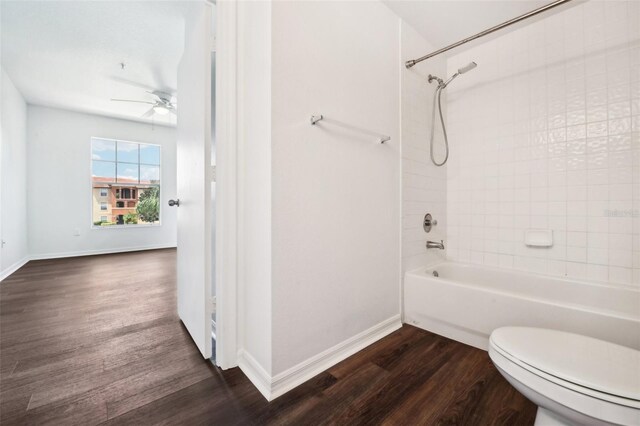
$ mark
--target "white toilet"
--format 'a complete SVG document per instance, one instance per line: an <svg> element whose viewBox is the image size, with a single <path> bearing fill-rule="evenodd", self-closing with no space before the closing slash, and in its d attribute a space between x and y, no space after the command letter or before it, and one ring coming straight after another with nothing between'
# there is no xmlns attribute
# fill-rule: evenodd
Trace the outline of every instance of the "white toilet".
<svg viewBox="0 0 640 426"><path fill-rule="evenodd" d="M538 406L535 425L600 425L607 424L640 426L640 351L585 336L554 330L523 327L503 327L493 331L490 338L489 354L493 362L503 376L519 391Z"/></svg>

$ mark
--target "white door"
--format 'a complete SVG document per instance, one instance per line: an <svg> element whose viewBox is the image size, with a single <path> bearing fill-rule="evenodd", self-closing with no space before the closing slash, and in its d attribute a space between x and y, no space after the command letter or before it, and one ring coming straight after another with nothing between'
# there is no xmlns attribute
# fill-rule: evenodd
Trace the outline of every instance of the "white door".
<svg viewBox="0 0 640 426"><path fill-rule="evenodd" d="M177 210L178 233L177 238L177 284L178 314L194 341L205 358L212 357L211 326L211 255L212 251L211 228L212 223L211 200L211 69L210 54L211 6L203 1L185 23L185 49L178 68L177 101L178 114L177 125L177 197L180 201Z"/></svg>

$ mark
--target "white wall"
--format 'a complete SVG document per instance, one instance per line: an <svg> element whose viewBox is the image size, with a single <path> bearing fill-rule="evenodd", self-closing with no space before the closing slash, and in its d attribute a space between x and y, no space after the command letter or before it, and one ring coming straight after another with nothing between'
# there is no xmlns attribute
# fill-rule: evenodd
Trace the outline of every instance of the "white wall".
<svg viewBox="0 0 640 426"><path fill-rule="evenodd" d="M238 2L238 269L240 309L239 365L268 399L278 395L400 326L401 231L400 130L400 20L380 2L282 2ZM314 127L308 122L312 114L324 114L325 119ZM388 144L379 144L381 134L392 136Z"/></svg>
<svg viewBox="0 0 640 426"><path fill-rule="evenodd" d="M271 14L271 2L238 2L238 9L238 139L238 273L240 309L239 316L240 348L251 357L268 376L272 372L272 342L271 205Z"/></svg>
<svg viewBox="0 0 640 426"><path fill-rule="evenodd" d="M30 105L28 109L27 128L29 168L28 173L28 207L29 247L31 256L35 258L65 256L157 247L176 246L176 211L167 207L167 200L176 195L175 128L140 123L63 110ZM161 226L132 228L109 228L91 229L91 223L90 140L92 136L160 144L162 148L161 183ZM80 236L74 236L75 230L79 230Z"/></svg>
<svg viewBox="0 0 640 426"><path fill-rule="evenodd" d="M0 155L1 161L0 224L1 238L5 243L2 247L0 258L0 279L2 279L19 267L28 259L27 209L27 106L22 96L2 68L1 95L1 119L0 126L2 130Z"/></svg>
<svg viewBox="0 0 640 426"><path fill-rule="evenodd" d="M272 227L273 375L278 374L399 314L400 254L400 142L399 138L400 20L380 2L297 2L283 1L272 4ZM326 118L313 127L309 122L311 114L323 114ZM391 135L390 143L379 144L375 133Z"/></svg>
<svg viewBox="0 0 640 426"><path fill-rule="evenodd" d="M478 68L459 78L449 89L449 129L452 147L448 179L449 258L456 260L577 278L640 285L640 3L636 1L588 1L468 50L448 59L449 73L472 60L478 62ZM554 247L545 249L524 246L523 233L525 228L548 228L554 231Z"/></svg>
<svg viewBox="0 0 640 426"><path fill-rule="evenodd" d="M434 93L437 86L436 82L429 84L427 78L432 74L444 79L446 72L446 60L443 55L420 63L409 69L403 68L401 76L402 91L401 104L402 138L402 247L403 271L430 265L445 259L445 251L434 249L426 249L426 240L437 241L444 240L445 248L448 247L447 234L446 195L447 165L440 167L435 166L430 159L429 144ZM410 26L403 22L402 27L402 60L411 59L422 56L427 52L434 51L435 47L425 40ZM439 163L444 157L444 143L441 125L438 120L434 142L434 153ZM426 213L430 213L438 223L428 234L424 232L422 224ZM443 108L446 113L446 97L442 96Z"/></svg>

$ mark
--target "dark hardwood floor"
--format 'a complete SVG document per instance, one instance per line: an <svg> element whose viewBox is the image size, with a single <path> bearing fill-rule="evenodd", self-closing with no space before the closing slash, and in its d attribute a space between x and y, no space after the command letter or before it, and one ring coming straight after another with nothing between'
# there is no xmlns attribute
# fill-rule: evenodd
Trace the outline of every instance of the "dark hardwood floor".
<svg viewBox="0 0 640 426"><path fill-rule="evenodd" d="M280 424L313 425L320 424L455 425L529 425L533 423L536 407L517 392L499 375L484 352L410 326L406 326L272 402L268 404L238 368L221 371L202 358L176 316L175 250L154 251L31 262L0 284L0 423L5 424L174 424L201 424L242 425Z"/></svg>

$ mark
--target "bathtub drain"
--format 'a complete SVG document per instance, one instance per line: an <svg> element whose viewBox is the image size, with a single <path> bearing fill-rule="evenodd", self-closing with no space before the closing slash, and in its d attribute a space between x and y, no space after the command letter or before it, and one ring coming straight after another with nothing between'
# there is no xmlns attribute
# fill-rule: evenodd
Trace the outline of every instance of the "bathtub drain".
<svg viewBox="0 0 640 426"><path fill-rule="evenodd" d="M439 277L439 275L437 271L435 269L432 273L434 277Z"/></svg>

